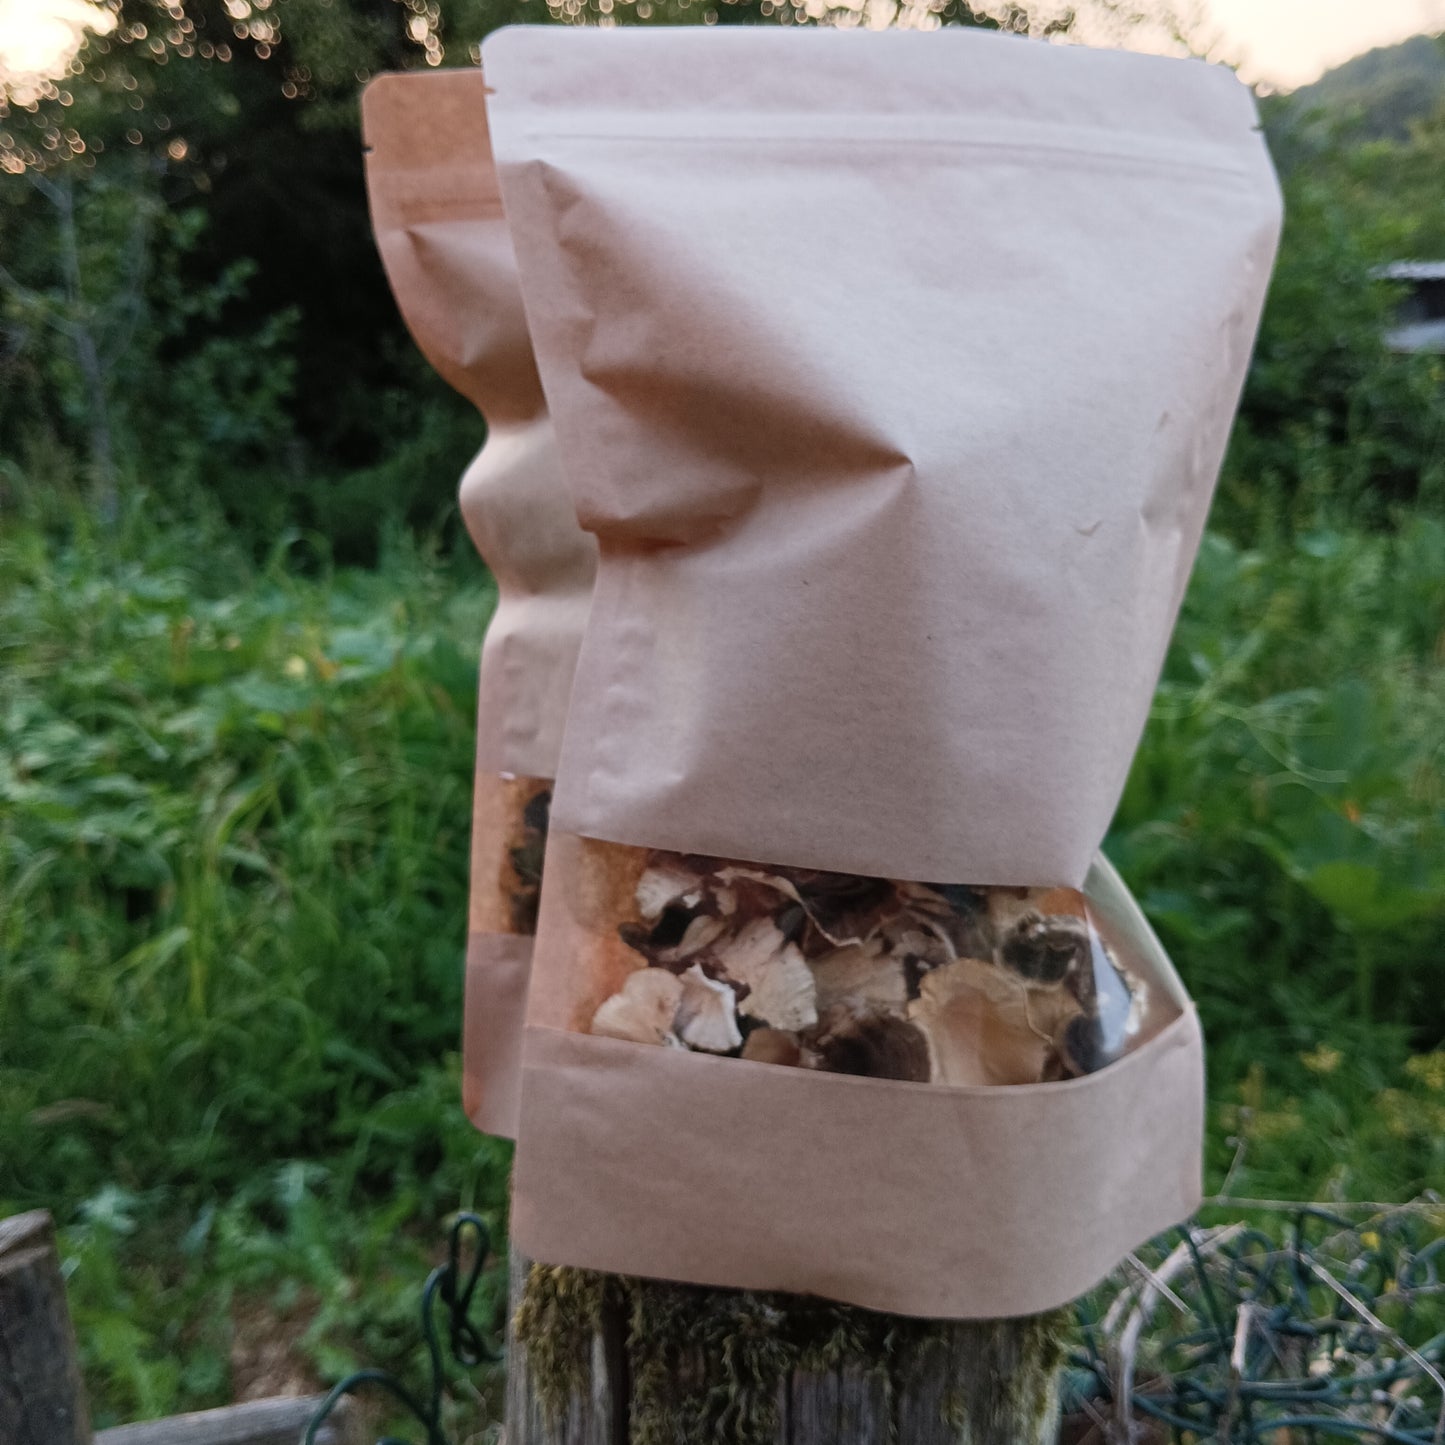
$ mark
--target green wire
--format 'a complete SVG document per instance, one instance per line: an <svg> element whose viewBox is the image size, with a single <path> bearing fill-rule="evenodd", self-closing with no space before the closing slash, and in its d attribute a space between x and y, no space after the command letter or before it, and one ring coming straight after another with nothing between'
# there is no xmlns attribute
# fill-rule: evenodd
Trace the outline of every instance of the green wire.
<svg viewBox="0 0 1445 1445"><path fill-rule="evenodd" d="M318 1433L342 1399L370 1386L389 1394L409 1412L425 1432L425 1445L450 1445L441 1422L445 1377L442 1347L438 1332L436 1303L439 1297L447 1310L449 1351L453 1359L466 1368L501 1359L469 1316L475 1291L490 1250L490 1234L484 1221L473 1213L461 1213L451 1225L447 1262L431 1270L423 1287L420 1312L423 1339L427 1350L430 1380L425 1403L391 1373L377 1369L361 1369L346 1376L332 1388L318 1406L307 1427L302 1445L316 1445ZM471 1265L463 1271L463 1244L468 1230L474 1234ZM390 1436L379 1439L378 1445L411 1445L398 1437Z"/></svg>

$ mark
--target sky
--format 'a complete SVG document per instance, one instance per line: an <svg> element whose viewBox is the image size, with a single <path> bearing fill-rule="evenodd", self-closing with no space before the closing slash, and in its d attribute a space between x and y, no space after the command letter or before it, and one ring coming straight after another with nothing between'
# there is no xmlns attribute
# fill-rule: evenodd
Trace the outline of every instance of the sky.
<svg viewBox="0 0 1445 1445"><path fill-rule="evenodd" d="M1288 89L1313 80L1326 69L1375 46L1393 44L1416 33L1445 31L1445 0L1195 0L1202 7L1207 32L1219 41L1211 52L1216 58L1239 64L1244 79ZM74 54L85 20L98 14L92 0L0 0L0 77L61 67Z"/></svg>
<svg viewBox="0 0 1445 1445"><path fill-rule="evenodd" d="M78 51L86 26L108 32L114 25L114 18L91 0L0 0L0 84L15 90L22 103L27 97L27 77L57 77Z"/></svg>
<svg viewBox="0 0 1445 1445"><path fill-rule="evenodd" d="M1324 71L1368 49L1393 44L1418 33L1445 31L1445 0L1204 0L1205 22L1219 32L1221 43L1214 55L1239 65L1242 76L1252 82L1262 81L1279 88L1290 88L1313 81Z"/></svg>

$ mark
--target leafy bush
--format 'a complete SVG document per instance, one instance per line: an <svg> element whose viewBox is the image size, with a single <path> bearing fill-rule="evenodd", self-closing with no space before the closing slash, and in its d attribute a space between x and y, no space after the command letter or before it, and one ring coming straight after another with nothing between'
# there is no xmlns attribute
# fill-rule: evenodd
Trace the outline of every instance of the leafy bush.
<svg viewBox="0 0 1445 1445"><path fill-rule="evenodd" d="M1258 1136L1234 1184L1287 1197L1393 1198L1445 1178L1445 1079L1436 1065L1410 1067L1411 1052L1439 1049L1445 1034L1445 524L1419 515L1396 533L1318 532L1270 551L1241 549L1218 535L1207 535L1140 752L1107 847L1137 890L1202 1008L1219 1111L1212 1158L1222 1171L1238 1146L1225 1140Z"/></svg>
<svg viewBox="0 0 1445 1445"><path fill-rule="evenodd" d="M1404 507L1423 505L1438 514L1445 509L1445 452L1440 445L1445 419L1445 357L1394 354L1385 345L1402 289L1371 278L1374 267L1401 257L1409 236L1399 217L1351 177L1357 168L1372 170L1386 161L1344 153L1302 164L1285 175L1286 222L1280 253L1223 479L1215 525L1250 543L1326 526L1385 525Z"/></svg>

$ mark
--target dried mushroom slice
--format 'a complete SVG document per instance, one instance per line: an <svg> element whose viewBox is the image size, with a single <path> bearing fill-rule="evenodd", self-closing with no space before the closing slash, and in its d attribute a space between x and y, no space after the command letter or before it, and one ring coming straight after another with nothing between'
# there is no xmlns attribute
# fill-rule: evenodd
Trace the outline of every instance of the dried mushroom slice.
<svg viewBox="0 0 1445 1445"><path fill-rule="evenodd" d="M739 931L718 942L712 953L719 967L734 982L751 987L764 968L780 956L790 945L789 940L771 917L752 918Z"/></svg>
<svg viewBox="0 0 1445 1445"><path fill-rule="evenodd" d="M875 938L864 944L854 944L833 950L808 962L815 984L818 1011L824 1012L836 1005L849 1005L870 1012L903 1016L909 996L904 954L887 949L883 940Z"/></svg>
<svg viewBox="0 0 1445 1445"><path fill-rule="evenodd" d="M793 871L792 881L808 919L825 939L836 946L865 942L875 936L880 929L903 911L904 904L894 883L885 879L819 872Z"/></svg>
<svg viewBox="0 0 1445 1445"><path fill-rule="evenodd" d="M741 1004L741 1011L746 1015L774 1028L789 1030L804 1030L817 1022L816 989L812 973L798 948L788 943L782 951L757 969L747 981L748 991Z"/></svg>
<svg viewBox="0 0 1445 1445"><path fill-rule="evenodd" d="M909 906L923 911L962 917L986 915L988 908L989 890L968 885L902 882L896 885L900 895Z"/></svg>
<svg viewBox="0 0 1445 1445"><path fill-rule="evenodd" d="M653 964L666 967L676 966L685 967L703 953L725 933L727 925L724 919L708 914L691 914L679 907L667 906L651 930L637 924L626 924L618 931L623 941Z"/></svg>
<svg viewBox="0 0 1445 1445"><path fill-rule="evenodd" d="M909 909L909 923L916 928L924 928L944 940L948 946L951 958L988 956L992 952L991 933L988 913L989 890L962 885L902 883L897 886Z"/></svg>
<svg viewBox="0 0 1445 1445"><path fill-rule="evenodd" d="M1049 1062L1053 1039L1036 1026L1030 1012L1030 991L1020 979L989 961L964 959L932 972L923 979L921 997L909 1007L909 1019L923 1034L928 1044L932 1081L952 1085L997 1085L1041 1082Z"/></svg>
<svg viewBox="0 0 1445 1445"><path fill-rule="evenodd" d="M673 908L685 913L695 910L703 900L704 886L701 874L676 862L665 860L652 862L641 876L636 889L636 899L641 919L650 924L657 924L666 910Z"/></svg>
<svg viewBox="0 0 1445 1445"><path fill-rule="evenodd" d="M780 873L771 872L761 867L739 864L727 864L719 868L715 876L718 889L727 891L738 900L738 910L753 917L760 913L780 916L790 905L797 908L799 921L805 921L800 895L791 881Z"/></svg>
<svg viewBox="0 0 1445 1445"><path fill-rule="evenodd" d="M1083 894L1071 888L995 887L987 890L985 910L989 926L997 936L1002 936L1021 920L1031 915L1072 917L1083 923L1087 918L1087 906Z"/></svg>
<svg viewBox="0 0 1445 1445"><path fill-rule="evenodd" d="M890 926L883 936L890 955L901 964L907 998L918 998L922 977L929 971L955 961L959 957L952 939L933 930L910 915Z"/></svg>
<svg viewBox="0 0 1445 1445"><path fill-rule="evenodd" d="M598 1009L592 1021L591 1033L631 1042L680 1046L680 1041L674 1031L674 1022L683 993L683 983L675 976L665 970L642 968L629 975L622 990L605 1001Z"/></svg>
<svg viewBox="0 0 1445 1445"><path fill-rule="evenodd" d="M905 907L895 885L888 880L799 869L731 865L719 871L719 880L732 886L749 885L772 892L800 906L803 921L811 925L824 943L838 946L865 941Z"/></svg>
<svg viewBox="0 0 1445 1445"><path fill-rule="evenodd" d="M1070 1020L1085 1011L1079 1000L1071 989L1059 987L1039 987L1030 985L1025 987L1024 1000L1030 1026L1042 1038L1054 1040Z"/></svg>
<svg viewBox="0 0 1445 1445"><path fill-rule="evenodd" d="M741 1047L743 1041L736 1016L736 999L733 989L724 982L707 977L700 965L694 964L681 977L681 995L675 1016L675 1029L684 1044L701 1051L724 1054Z"/></svg>
<svg viewBox="0 0 1445 1445"><path fill-rule="evenodd" d="M726 920L712 915L700 914L689 922L681 938L675 946L658 950L657 961L667 965L685 963L694 959L707 950L723 936L727 927Z"/></svg>
<svg viewBox="0 0 1445 1445"><path fill-rule="evenodd" d="M1097 1020L1086 1014L1080 1013L1070 1019L1060 1031L1055 1042L1063 1077L1080 1077L1097 1072L1116 1059L1117 1055L1110 1052L1099 1029Z"/></svg>

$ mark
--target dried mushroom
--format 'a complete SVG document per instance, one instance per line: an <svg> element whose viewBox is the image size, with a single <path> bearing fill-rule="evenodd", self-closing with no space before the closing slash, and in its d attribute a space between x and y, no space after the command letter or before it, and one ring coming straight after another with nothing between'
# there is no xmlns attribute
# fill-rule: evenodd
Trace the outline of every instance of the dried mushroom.
<svg viewBox="0 0 1445 1445"><path fill-rule="evenodd" d="M636 896L640 917L650 923L656 923L667 908L675 906L682 909L695 908L701 899L702 880L698 874L681 866L664 863L650 865L637 884Z"/></svg>
<svg viewBox="0 0 1445 1445"><path fill-rule="evenodd" d="M927 1082L933 1077L928 1039L919 1028L903 1018L838 1006L828 1011L821 1020L813 1045L821 1061L817 1067L833 1072L912 1082Z"/></svg>
<svg viewBox="0 0 1445 1445"><path fill-rule="evenodd" d="M701 954L724 933L727 923L721 918L704 914L692 916L679 907L669 906L662 913L656 924L649 930L634 925L624 929L621 935L628 944L654 964L663 966L686 965Z"/></svg>
<svg viewBox="0 0 1445 1445"><path fill-rule="evenodd" d="M903 912L904 904L894 884L883 879L814 872L794 872L793 880L805 913L823 937L839 946L864 942L875 935L883 925Z"/></svg>
<svg viewBox="0 0 1445 1445"><path fill-rule="evenodd" d="M741 1057L750 1061L789 1066L810 1066L808 1056L797 1033L762 1026L749 1033L743 1047Z"/></svg>
<svg viewBox="0 0 1445 1445"><path fill-rule="evenodd" d="M810 965L815 985L818 1010L824 1011L835 1005L856 1003L876 1012L903 1016L909 999L904 953L890 951L880 937L865 943L852 944L832 951L812 961Z"/></svg>
<svg viewBox="0 0 1445 1445"><path fill-rule="evenodd" d="M604 1001L594 1016L591 1027L594 1034L632 1042L655 1044L680 1044L674 1031L674 1022L683 992L683 984L671 972L644 968L631 973L621 992Z"/></svg>
<svg viewBox="0 0 1445 1445"><path fill-rule="evenodd" d="M750 978L737 980L748 985L748 991L741 1004L742 1012L772 1027L790 1030L806 1029L817 1022L816 990L812 974L798 948L789 942L778 954L755 969Z"/></svg>
<svg viewBox="0 0 1445 1445"><path fill-rule="evenodd" d="M910 1007L909 1018L927 1040L934 1081L952 1085L1015 1084L1041 1081L1047 1066L1052 1039L1031 1020L1027 985L989 962L966 958L929 974L922 982L920 998Z"/></svg>
<svg viewBox="0 0 1445 1445"><path fill-rule="evenodd" d="M741 984L751 986L766 967L789 947L789 940L770 917L753 919L731 937L719 943L714 952L718 966L730 977Z"/></svg>
<svg viewBox="0 0 1445 1445"><path fill-rule="evenodd" d="M989 888L904 882L658 852L649 855L618 936L644 963L597 1012L592 1031L641 1042L662 1043L771 1064L888 1079L956 1085L1002 1085L1050 1081L1090 1073L1119 1058L1140 1026L1145 991L1119 965L1090 924L1082 895L1070 889Z"/></svg>
<svg viewBox="0 0 1445 1445"><path fill-rule="evenodd" d="M684 1044L706 1052L728 1053L740 1047L743 1041L737 1020L735 995L729 984L709 978L696 963L681 976L681 995L675 1017L675 1029Z"/></svg>

